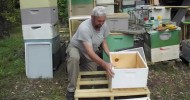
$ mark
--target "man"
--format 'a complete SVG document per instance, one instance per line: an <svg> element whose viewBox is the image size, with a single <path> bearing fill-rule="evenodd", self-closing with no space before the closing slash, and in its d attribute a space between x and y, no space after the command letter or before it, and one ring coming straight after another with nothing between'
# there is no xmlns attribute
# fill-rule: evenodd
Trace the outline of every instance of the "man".
<svg viewBox="0 0 190 100"><path fill-rule="evenodd" d="M109 77L113 77L114 74L111 67L112 67L112 64L106 62L99 57L96 53L96 50L97 52L99 47L101 44L105 52L109 55L109 50L106 41L106 37L108 36L109 32L109 30L105 22L106 18L106 13L105 8L101 6L98 6L94 8L92 12L91 18L86 20L80 24L76 32L72 38L70 43L68 46L66 51L67 55L67 69L69 81L67 89L67 99L70 100L74 100L74 92L76 88L77 76L78 78L79 71L93 71L97 70L97 66L99 65L100 66L104 69L106 70L107 74Z"/></svg>

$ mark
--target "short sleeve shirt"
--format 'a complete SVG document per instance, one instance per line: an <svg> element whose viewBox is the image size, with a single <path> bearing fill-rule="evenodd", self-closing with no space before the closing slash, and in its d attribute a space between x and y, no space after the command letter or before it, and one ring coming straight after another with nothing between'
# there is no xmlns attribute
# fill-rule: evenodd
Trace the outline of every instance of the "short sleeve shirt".
<svg viewBox="0 0 190 100"><path fill-rule="evenodd" d="M82 41L87 42L91 45L92 45L94 51L97 51L99 46L100 46L104 39L105 38L109 35L109 30L106 24L106 22L104 23L100 29L100 31L96 31L92 25L91 19L88 19L86 20L80 24L76 32L72 38L71 41L71 45L75 46L76 47L84 54L86 54L86 51L83 44L82 45Z"/></svg>

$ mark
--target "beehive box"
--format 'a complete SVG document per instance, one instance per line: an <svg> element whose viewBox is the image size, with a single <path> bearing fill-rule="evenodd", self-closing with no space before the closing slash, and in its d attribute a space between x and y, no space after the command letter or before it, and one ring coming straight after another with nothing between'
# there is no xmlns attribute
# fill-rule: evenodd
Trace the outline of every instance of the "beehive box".
<svg viewBox="0 0 190 100"><path fill-rule="evenodd" d="M114 0L96 0L96 4L98 5L107 4L114 4Z"/></svg>
<svg viewBox="0 0 190 100"><path fill-rule="evenodd" d="M125 32L128 32L128 21L129 15L126 13L117 13L113 14L108 14L107 17L106 22L111 32L123 32L121 33Z"/></svg>
<svg viewBox="0 0 190 100"><path fill-rule="evenodd" d="M25 9L21 9L22 24L24 25L31 24L40 24L44 23L42 24L47 23L56 23L58 20L58 8L56 7L45 7L43 8L35 8Z"/></svg>
<svg viewBox="0 0 190 100"><path fill-rule="evenodd" d="M21 9L34 8L48 7L56 7L57 5L57 0L20 0L20 7Z"/></svg>
<svg viewBox="0 0 190 100"><path fill-rule="evenodd" d="M151 48L157 48L161 47L168 46L176 45L180 43L180 35L181 29L179 26L176 30L172 30L160 31L161 32L157 31L151 31L147 33L145 33L145 43Z"/></svg>
<svg viewBox="0 0 190 100"><path fill-rule="evenodd" d="M69 11L70 14L68 15L73 16L86 15L91 15L91 13L93 9L94 5L92 4L80 4L78 5L71 5L70 12Z"/></svg>
<svg viewBox="0 0 190 100"><path fill-rule="evenodd" d="M25 39L51 39L58 35L58 30L57 23L53 24L46 23L44 24L36 24L22 25L23 37Z"/></svg>
<svg viewBox="0 0 190 100"><path fill-rule="evenodd" d="M122 5L134 5L135 4L135 0L123 0L122 3Z"/></svg>
<svg viewBox="0 0 190 100"><path fill-rule="evenodd" d="M110 33L106 39L109 49L109 51L113 52L116 51L123 49L130 48L128 47L133 47L134 45L134 37L133 35L118 33ZM104 51L103 54L103 59L108 62L110 62L110 60L108 56Z"/></svg>
<svg viewBox="0 0 190 100"><path fill-rule="evenodd" d="M108 4L104 5L96 5L99 6L104 6L106 10L106 12L109 16L109 14L114 14L114 4Z"/></svg>
<svg viewBox="0 0 190 100"><path fill-rule="evenodd" d="M79 25L85 20L90 18L92 16L73 16L69 18L69 26L70 38L70 40L78 28Z"/></svg>
<svg viewBox="0 0 190 100"><path fill-rule="evenodd" d="M145 42L144 44L144 48L145 54L147 58L148 59L152 62L157 62L169 60L178 59L179 57L180 52L180 48L179 44L176 45L166 46L155 48L153 48L149 47Z"/></svg>
<svg viewBox="0 0 190 100"><path fill-rule="evenodd" d="M110 52L110 60L113 65L114 65L113 70L115 74L113 78L111 80L111 87L112 89L117 88L138 88L145 87L147 86L148 72L148 67L146 63L142 57L141 56L139 52L135 51L131 51L127 52Z"/></svg>
<svg viewBox="0 0 190 100"><path fill-rule="evenodd" d="M91 13L93 9L94 6L95 8L95 1L93 0L68 0L68 11L69 17L74 16L89 15L91 15Z"/></svg>
<svg viewBox="0 0 190 100"><path fill-rule="evenodd" d="M72 5L87 4L93 4L94 2L94 0L71 0ZM70 0L68 0L68 1L69 1Z"/></svg>

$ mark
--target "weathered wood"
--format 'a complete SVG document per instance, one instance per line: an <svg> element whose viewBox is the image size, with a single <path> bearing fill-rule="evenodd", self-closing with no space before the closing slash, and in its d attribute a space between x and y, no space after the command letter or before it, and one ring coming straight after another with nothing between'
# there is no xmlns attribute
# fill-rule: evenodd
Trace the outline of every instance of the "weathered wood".
<svg viewBox="0 0 190 100"><path fill-rule="evenodd" d="M109 83L110 85L109 79L105 78L106 77L88 78L82 78L85 76L102 75L106 75L106 72L104 71L91 71L89 72L80 72L79 75L77 82L77 87L75 93L75 100L78 100L84 98L106 98L106 97L111 99L109 100L114 100L115 97L120 97L135 96L144 95L148 97L150 97L150 92L148 88L149 87L139 88L131 88L115 89L110 90ZM109 87L95 88L96 87L85 89L81 89L81 86L91 86L94 85L106 85Z"/></svg>

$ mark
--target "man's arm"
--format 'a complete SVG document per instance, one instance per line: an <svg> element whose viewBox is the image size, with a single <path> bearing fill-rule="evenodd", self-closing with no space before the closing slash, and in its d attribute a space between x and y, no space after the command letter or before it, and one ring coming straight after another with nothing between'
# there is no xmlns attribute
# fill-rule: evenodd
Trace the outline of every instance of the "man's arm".
<svg viewBox="0 0 190 100"><path fill-rule="evenodd" d="M109 50L106 39L104 39L102 43L102 46L107 55L109 56Z"/></svg>
<svg viewBox="0 0 190 100"><path fill-rule="evenodd" d="M97 63L101 66L106 70L109 77L113 77L114 73L112 71L111 66L112 68L111 64L106 62L99 57L94 51L92 45L87 42L82 42L87 52L87 53L91 59Z"/></svg>

